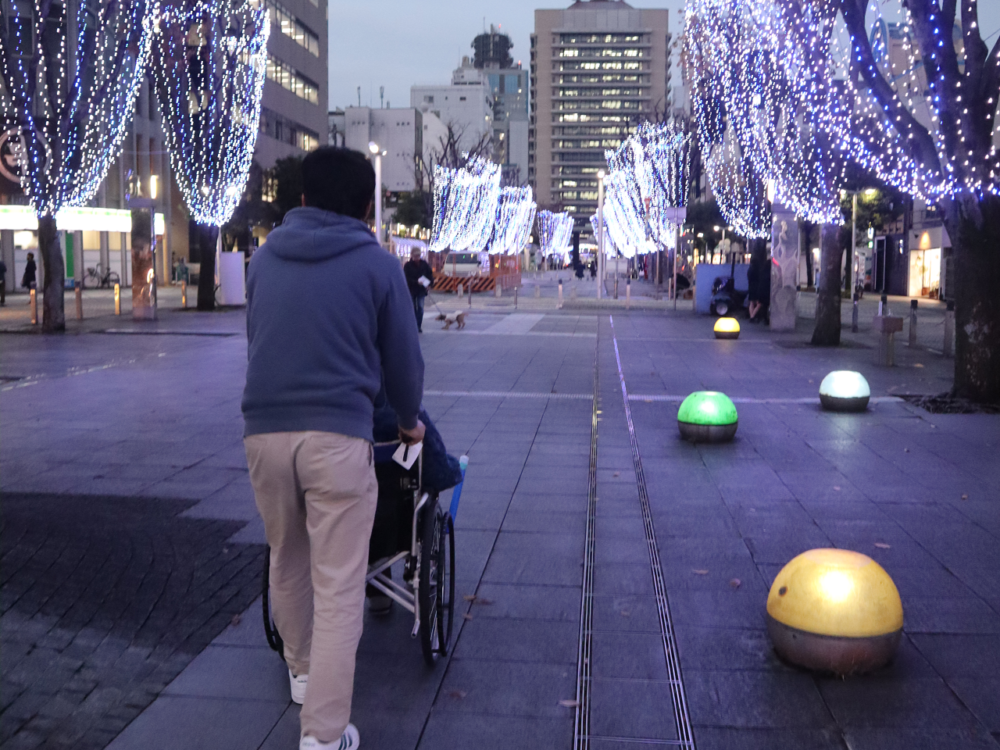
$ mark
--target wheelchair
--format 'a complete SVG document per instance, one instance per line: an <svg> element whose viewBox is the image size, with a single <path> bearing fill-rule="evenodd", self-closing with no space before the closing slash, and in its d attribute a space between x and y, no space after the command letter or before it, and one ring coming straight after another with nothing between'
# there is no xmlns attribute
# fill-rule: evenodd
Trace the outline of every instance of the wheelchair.
<svg viewBox="0 0 1000 750"><path fill-rule="evenodd" d="M423 490L423 453L408 471L391 459L400 443L396 442L376 443L374 449L378 496L375 519L369 551L369 563L365 581L369 591L374 590L391 598L414 616L411 638L419 637L425 662L432 666L449 652L452 634L455 602L455 551L454 524L451 511L440 507L438 493ZM279 655L283 655L283 643L273 620L269 598L269 547L264 561L263 584L263 616L267 642ZM392 580L392 567L402 563L402 582Z"/></svg>

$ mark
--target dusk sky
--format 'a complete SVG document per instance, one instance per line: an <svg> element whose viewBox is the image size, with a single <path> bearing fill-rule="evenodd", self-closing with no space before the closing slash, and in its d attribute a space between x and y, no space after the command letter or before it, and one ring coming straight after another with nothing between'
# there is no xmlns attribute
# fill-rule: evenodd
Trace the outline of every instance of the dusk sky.
<svg viewBox="0 0 1000 750"><path fill-rule="evenodd" d="M529 68L529 38L534 26L534 10L538 8L566 8L571 1L547 2L543 0L376 0L330 0L329 10L330 88L330 108L357 105L360 85L362 105L379 106L379 86L385 86L385 99L395 107L409 106L409 91L412 84L448 84L453 69L459 65L463 55L472 55L471 40L492 23L510 35L514 44L512 57ZM671 33L680 30L684 2L680 0L628 0L633 8L669 8ZM983 0L980 4L981 25L991 45L1000 29L1000 0Z"/></svg>

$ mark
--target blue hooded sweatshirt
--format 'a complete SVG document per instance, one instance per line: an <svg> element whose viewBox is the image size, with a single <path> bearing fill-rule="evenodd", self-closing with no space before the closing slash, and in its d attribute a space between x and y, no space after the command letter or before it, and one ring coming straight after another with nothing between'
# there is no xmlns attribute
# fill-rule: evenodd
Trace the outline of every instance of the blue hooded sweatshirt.
<svg viewBox="0 0 1000 750"><path fill-rule="evenodd" d="M379 246L365 222L309 206L291 210L249 262L247 282L248 369L242 404L246 435L298 431L324 431L372 440L374 401L384 380L385 393L403 429L415 428L422 398L424 370L411 298L399 260Z"/></svg>

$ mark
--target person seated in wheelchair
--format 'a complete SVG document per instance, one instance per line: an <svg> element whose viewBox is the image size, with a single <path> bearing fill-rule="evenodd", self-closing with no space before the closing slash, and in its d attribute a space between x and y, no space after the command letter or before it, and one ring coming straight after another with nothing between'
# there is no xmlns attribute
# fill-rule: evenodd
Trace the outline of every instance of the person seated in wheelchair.
<svg viewBox="0 0 1000 750"><path fill-rule="evenodd" d="M418 490L429 493L436 499L438 494L454 487L462 481L462 473L458 459L448 453L440 433L425 410L421 408L418 416L425 428L422 451L422 465L416 462L408 471L392 459L398 440L398 418L382 391L375 399L373 435L375 443L375 466L378 483L378 500L369 551L369 565L385 559L410 548L414 503L414 493ZM369 584L366 590L369 612L380 617L391 612L392 599Z"/></svg>

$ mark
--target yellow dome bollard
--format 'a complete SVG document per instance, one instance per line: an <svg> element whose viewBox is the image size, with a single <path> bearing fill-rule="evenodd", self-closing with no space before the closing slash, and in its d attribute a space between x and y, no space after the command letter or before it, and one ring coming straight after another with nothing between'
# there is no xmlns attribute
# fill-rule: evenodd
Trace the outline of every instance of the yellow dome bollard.
<svg viewBox="0 0 1000 750"><path fill-rule="evenodd" d="M714 326L715 339L738 339L740 332L740 324L735 318L729 317L720 317L716 322Z"/></svg>
<svg viewBox="0 0 1000 750"><path fill-rule="evenodd" d="M870 388L868 382L860 373L851 371L833 371L826 376L821 383L819 393L821 404L825 410L845 412L858 412L866 410L870 399Z"/></svg>
<svg viewBox="0 0 1000 750"><path fill-rule="evenodd" d="M812 670L826 671L841 675L866 672L886 664L893 657L901 638L903 623L902 605L896 586L883 568L867 556L853 551L834 549L814 549L798 555L779 572L770 590L767 602L767 628L777 653L787 661Z"/></svg>

